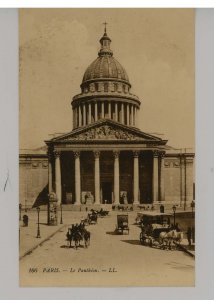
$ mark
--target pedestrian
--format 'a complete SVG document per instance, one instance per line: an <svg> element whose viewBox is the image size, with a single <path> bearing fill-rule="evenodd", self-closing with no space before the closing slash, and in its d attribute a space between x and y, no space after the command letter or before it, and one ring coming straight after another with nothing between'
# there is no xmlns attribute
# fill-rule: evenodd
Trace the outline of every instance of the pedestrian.
<svg viewBox="0 0 214 300"><path fill-rule="evenodd" d="M189 246L190 248L191 246L191 240L192 234L191 229L192 228L188 227L187 232L187 238Z"/></svg>
<svg viewBox="0 0 214 300"><path fill-rule="evenodd" d="M194 245L195 242L195 227L192 227L192 239Z"/></svg>
<svg viewBox="0 0 214 300"><path fill-rule="evenodd" d="M176 223L175 228L176 231L179 232L181 231L179 227L178 223Z"/></svg>
<svg viewBox="0 0 214 300"><path fill-rule="evenodd" d="M26 227L28 227L29 217L26 215L24 215L23 218L23 225Z"/></svg>

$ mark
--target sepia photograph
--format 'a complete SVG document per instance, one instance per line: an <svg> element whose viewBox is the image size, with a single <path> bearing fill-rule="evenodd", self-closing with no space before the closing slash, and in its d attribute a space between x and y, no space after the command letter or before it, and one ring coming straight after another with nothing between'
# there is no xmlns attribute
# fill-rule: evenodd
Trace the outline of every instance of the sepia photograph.
<svg viewBox="0 0 214 300"><path fill-rule="evenodd" d="M46 9L19 9L19 205L17 209L19 216L19 287L195 287L195 282L195 13L195 9L121 8L82 8Z"/></svg>

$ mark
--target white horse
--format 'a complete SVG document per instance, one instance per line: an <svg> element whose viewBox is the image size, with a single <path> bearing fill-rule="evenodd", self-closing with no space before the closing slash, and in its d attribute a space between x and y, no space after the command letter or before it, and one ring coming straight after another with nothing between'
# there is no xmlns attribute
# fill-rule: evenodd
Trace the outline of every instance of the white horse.
<svg viewBox="0 0 214 300"><path fill-rule="evenodd" d="M159 238L160 244L161 244L171 250L171 245L174 239L175 240L177 237L178 232L177 231L173 229L174 230L172 230L168 232L161 232L159 236Z"/></svg>
<svg viewBox="0 0 214 300"><path fill-rule="evenodd" d="M178 243L180 246L181 241L182 241L184 236L183 232L179 232L181 231L177 232L177 235L174 239L174 241Z"/></svg>

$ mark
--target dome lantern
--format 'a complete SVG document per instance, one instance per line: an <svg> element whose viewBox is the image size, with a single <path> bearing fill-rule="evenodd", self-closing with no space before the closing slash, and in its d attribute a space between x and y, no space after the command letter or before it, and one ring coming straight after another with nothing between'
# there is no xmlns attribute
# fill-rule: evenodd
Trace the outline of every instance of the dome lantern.
<svg viewBox="0 0 214 300"><path fill-rule="evenodd" d="M98 54L100 56L107 55L112 56L113 54L112 50L110 48L111 40L108 36L106 31L106 27L107 23L105 22L106 23L102 23L105 25L104 34L100 40L101 48Z"/></svg>

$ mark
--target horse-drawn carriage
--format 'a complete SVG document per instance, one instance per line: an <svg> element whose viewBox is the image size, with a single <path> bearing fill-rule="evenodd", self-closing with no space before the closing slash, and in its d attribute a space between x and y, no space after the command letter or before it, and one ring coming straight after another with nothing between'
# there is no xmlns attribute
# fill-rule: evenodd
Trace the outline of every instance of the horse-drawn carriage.
<svg viewBox="0 0 214 300"><path fill-rule="evenodd" d="M121 215L117 215L117 223L116 230L118 233L122 233L122 235L124 231L127 231L128 235L129 233L128 218L128 214L119 214Z"/></svg>
<svg viewBox="0 0 214 300"><path fill-rule="evenodd" d="M72 242L74 242L74 246L76 250L80 244L81 241L84 241L85 248L87 248L90 244L90 232L85 229L85 227L84 223L80 223L80 224L73 225L69 227L68 228L67 235L66 233L66 238L69 243L69 247L71 248L72 246Z"/></svg>
<svg viewBox="0 0 214 300"><path fill-rule="evenodd" d="M138 212L137 216L135 220L136 222L136 224L141 225L141 224L145 225L150 224L155 224L166 225L166 224L170 225L171 221L173 215L170 213L161 213L153 211L149 211L147 212Z"/></svg>
<svg viewBox="0 0 214 300"><path fill-rule="evenodd" d="M110 211L103 210L102 207L99 211L97 210L91 209L87 216L87 218L83 219L82 219L81 223L82 223L87 226L87 225L96 224L97 224L98 218L99 217L103 217L108 216L109 212Z"/></svg>
<svg viewBox="0 0 214 300"><path fill-rule="evenodd" d="M95 214L99 217L104 217L108 215L109 213L109 211L105 210L102 208L98 211L98 210L91 209L91 214Z"/></svg>
<svg viewBox="0 0 214 300"><path fill-rule="evenodd" d="M95 224L97 224L97 220L98 216L97 212L93 210L92 209L90 213L88 213L87 219L88 225Z"/></svg>
<svg viewBox="0 0 214 300"><path fill-rule="evenodd" d="M102 207L99 212L98 210L97 213L99 217L103 217L108 216L109 212L110 211L104 210Z"/></svg>
<svg viewBox="0 0 214 300"><path fill-rule="evenodd" d="M138 217L138 222L141 226L140 241L142 245L148 245L151 247L155 247L163 249L171 249L173 244L176 245L180 243L183 238L183 233L179 229L177 224L177 228L170 223L170 217L173 215L168 213L146 212L148 213L141 213L141 215L138 214L137 219ZM141 221L139 221L139 217L141 217Z"/></svg>

